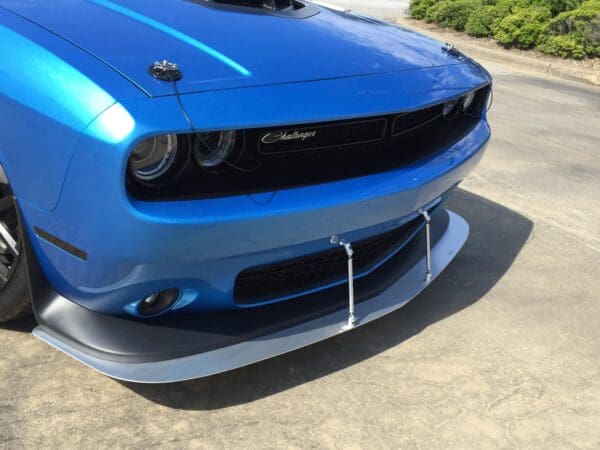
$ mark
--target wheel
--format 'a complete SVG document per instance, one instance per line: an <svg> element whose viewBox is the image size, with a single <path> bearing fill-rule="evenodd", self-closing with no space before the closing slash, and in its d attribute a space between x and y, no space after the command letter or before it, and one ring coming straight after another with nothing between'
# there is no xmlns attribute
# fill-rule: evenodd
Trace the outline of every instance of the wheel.
<svg viewBox="0 0 600 450"><path fill-rule="evenodd" d="M0 323L14 320L31 314L31 294L29 284L27 267L25 261L25 256L22 250L22 230L19 221L14 197L7 184L0 184Z"/></svg>

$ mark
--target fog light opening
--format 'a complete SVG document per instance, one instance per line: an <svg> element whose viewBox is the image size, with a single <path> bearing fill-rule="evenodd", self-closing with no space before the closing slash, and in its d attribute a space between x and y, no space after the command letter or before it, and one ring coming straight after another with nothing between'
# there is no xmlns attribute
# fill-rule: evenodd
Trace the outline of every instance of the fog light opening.
<svg viewBox="0 0 600 450"><path fill-rule="evenodd" d="M138 311L141 316L154 316L165 312L173 306L180 296L180 291L176 288L153 293L140 301L138 305Z"/></svg>

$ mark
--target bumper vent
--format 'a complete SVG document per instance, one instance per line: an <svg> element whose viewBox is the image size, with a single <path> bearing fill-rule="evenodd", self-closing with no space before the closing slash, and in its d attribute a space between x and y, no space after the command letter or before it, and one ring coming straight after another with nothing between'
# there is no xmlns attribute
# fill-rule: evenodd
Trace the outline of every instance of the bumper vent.
<svg viewBox="0 0 600 450"><path fill-rule="evenodd" d="M344 282L347 278L347 256L342 248L333 248L326 251L294 259L248 269L242 272L237 276L234 289L234 299L236 303L243 305L257 304L302 295L310 291L330 286L337 283ZM395 253L407 242L422 223L422 219L418 217L404 225L388 232L358 242L353 244L355 269L357 278L373 269L386 260Z"/></svg>

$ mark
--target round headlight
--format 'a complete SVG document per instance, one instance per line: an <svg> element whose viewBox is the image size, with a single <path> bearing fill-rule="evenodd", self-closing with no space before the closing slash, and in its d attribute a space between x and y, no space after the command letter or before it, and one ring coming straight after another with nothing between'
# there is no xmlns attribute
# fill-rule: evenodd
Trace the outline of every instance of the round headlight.
<svg viewBox="0 0 600 450"><path fill-rule="evenodd" d="M194 148L194 156L197 162L202 168L211 169L217 168L230 160L236 144L237 134L233 129L228 131L196 133L195 137Z"/></svg>
<svg viewBox="0 0 600 450"><path fill-rule="evenodd" d="M460 101L460 99L455 99L445 102L443 105L443 117L446 119L453 119L457 112L459 107Z"/></svg>
<svg viewBox="0 0 600 450"><path fill-rule="evenodd" d="M131 171L136 178L143 181L152 181L156 180L162 176L172 167L175 162L177 154L177 135L173 134L167 134L153 137L146 139L137 145L131 154L129 161L129 166Z"/></svg>
<svg viewBox="0 0 600 450"><path fill-rule="evenodd" d="M468 112L472 105L475 98L475 92L469 92L469 93L462 97L462 107L463 111Z"/></svg>

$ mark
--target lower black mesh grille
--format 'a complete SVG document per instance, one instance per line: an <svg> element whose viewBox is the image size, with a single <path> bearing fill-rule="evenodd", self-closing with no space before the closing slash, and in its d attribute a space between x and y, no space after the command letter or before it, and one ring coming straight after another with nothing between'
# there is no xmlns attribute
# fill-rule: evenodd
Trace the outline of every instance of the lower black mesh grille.
<svg viewBox="0 0 600 450"><path fill-rule="evenodd" d="M345 252L340 246L326 251L294 259L248 269L242 272L237 276L234 290L234 298L237 304L254 304L296 295L341 281L347 278L347 258ZM388 232L354 243L354 267L356 275L366 272L391 255L411 236L422 222L421 218L417 218L404 225Z"/></svg>

